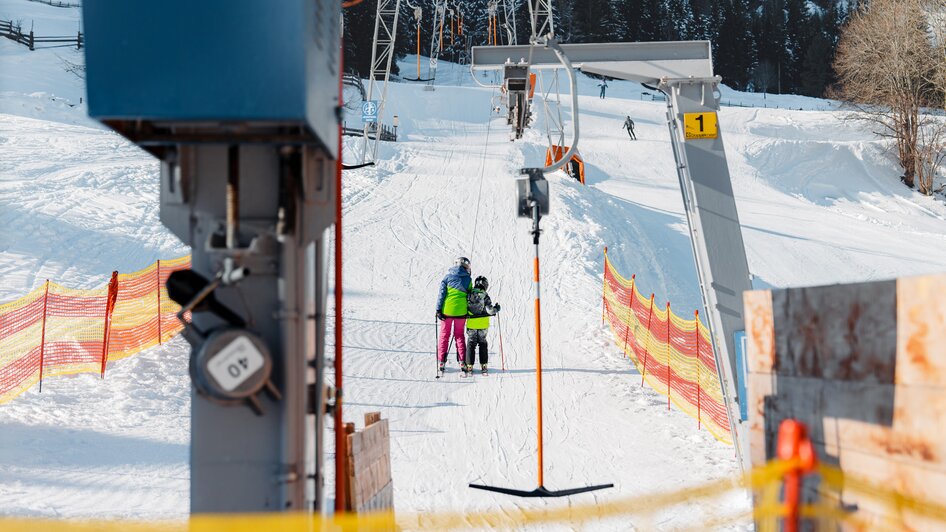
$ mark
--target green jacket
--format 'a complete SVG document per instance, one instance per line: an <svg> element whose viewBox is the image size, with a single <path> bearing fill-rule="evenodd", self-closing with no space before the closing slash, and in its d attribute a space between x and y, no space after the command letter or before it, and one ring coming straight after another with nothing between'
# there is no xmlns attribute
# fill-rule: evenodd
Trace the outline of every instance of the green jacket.
<svg viewBox="0 0 946 532"><path fill-rule="evenodd" d="M489 296L484 290L473 288L468 297L468 306L469 312L466 324L466 329L479 330L484 330L489 328L489 317L497 313L497 309L492 303Z"/></svg>
<svg viewBox="0 0 946 532"><path fill-rule="evenodd" d="M472 281L469 273L462 266L455 266L450 269L442 281L440 287L438 298L437 310L447 317L462 318L468 315L467 296L471 289L472 285Z"/></svg>

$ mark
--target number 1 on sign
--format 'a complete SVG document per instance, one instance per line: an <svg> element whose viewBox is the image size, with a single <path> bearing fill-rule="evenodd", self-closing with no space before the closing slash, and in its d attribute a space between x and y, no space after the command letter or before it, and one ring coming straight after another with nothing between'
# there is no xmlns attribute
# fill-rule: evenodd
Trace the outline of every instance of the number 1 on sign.
<svg viewBox="0 0 946 532"><path fill-rule="evenodd" d="M714 139L718 137L718 129L717 116L715 112L708 112L704 113L684 113L684 126L685 140L704 139Z"/></svg>

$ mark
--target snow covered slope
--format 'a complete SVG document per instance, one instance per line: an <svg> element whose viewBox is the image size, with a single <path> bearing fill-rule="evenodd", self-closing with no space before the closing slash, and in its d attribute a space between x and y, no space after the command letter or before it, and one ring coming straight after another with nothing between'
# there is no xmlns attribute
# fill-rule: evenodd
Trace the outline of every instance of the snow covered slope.
<svg viewBox="0 0 946 532"><path fill-rule="evenodd" d="M493 510L562 505L565 501L524 501L467 489L470 482L531 489L535 481L534 357L529 222L514 217L513 179L518 168L545 160L542 116L519 142L509 142L504 118L489 114L496 91L473 86L464 68L442 66L444 85L429 93L421 85L391 84L388 113L400 116L399 143L382 145L377 168L345 172L345 344L347 417L360 423L361 413L378 410L391 420L395 499L398 511ZM617 267L684 314L697 307L700 300L664 116L665 108L631 83L612 83L606 100L598 99L594 80L580 79L581 151L587 165L587 186L552 174L552 212L545 220L542 253L545 392L546 485L552 489L614 481L615 489L572 498L575 503L670 490L737 473L732 450L697 429L695 420L667 407L664 398L644 387L600 323L601 249L606 244ZM750 265L759 286L790 286L857 281L946 269L946 206L900 187L896 167L882 145L831 112L725 107L720 114ZM0 299L11 300L50 278L75 286L98 285L112 269L131 270L187 250L157 222L157 164L116 135L87 124L81 110L48 99L83 93L80 81L66 76L47 87L27 75L0 91ZM55 516L184 517L188 508L189 383L186 374L187 346L179 340L114 365L104 381L91 374L52 380L0 408L0 514ZM455 371L434 381L434 307L437 283L456 255L470 256L475 274L490 277L492 298L500 303L506 371L502 373L497 322L490 329L492 375L460 381ZM701 522L714 508L695 505L652 521L623 520L604 524L615 529L680 526ZM53 72L63 50L38 50L21 67ZM830 101L766 98L797 110L831 108ZM728 511L748 510L748 501L736 494L716 503ZM620 128L625 114L635 118L639 140L631 143ZM11 42L0 42L0 67L22 52ZM1 9L38 5L24 0L0 0ZM346 158L356 159L359 141L347 139Z"/></svg>

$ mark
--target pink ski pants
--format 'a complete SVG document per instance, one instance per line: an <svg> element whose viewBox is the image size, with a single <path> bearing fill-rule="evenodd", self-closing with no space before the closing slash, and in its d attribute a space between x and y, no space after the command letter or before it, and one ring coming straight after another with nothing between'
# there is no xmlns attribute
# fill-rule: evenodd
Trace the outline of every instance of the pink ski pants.
<svg viewBox="0 0 946 532"><path fill-rule="evenodd" d="M465 360L466 352L466 348L464 338L465 324L466 318L455 318L447 317L441 323L440 328L438 348L438 359L441 363L445 363L448 349L450 341L451 331L459 353L460 360Z"/></svg>

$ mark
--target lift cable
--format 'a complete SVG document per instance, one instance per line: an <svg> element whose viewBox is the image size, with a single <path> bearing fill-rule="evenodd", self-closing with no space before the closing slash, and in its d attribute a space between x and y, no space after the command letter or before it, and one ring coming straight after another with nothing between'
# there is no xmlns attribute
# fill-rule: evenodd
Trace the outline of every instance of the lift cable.
<svg viewBox="0 0 946 532"><path fill-rule="evenodd" d="M477 196L472 237L471 240L469 256L472 258L474 256L476 235L478 222L478 214L481 201L481 197L485 173L486 163L486 155L488 151L492 118L492 101L495 94L495 88L490 98L489 118L487 124L486 137L483 149L479 188Z"/></svg>

